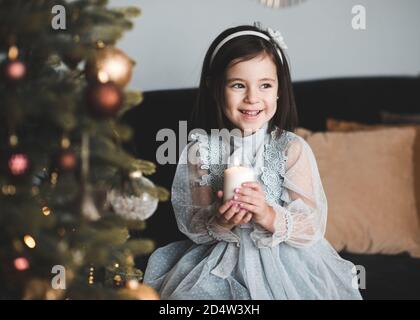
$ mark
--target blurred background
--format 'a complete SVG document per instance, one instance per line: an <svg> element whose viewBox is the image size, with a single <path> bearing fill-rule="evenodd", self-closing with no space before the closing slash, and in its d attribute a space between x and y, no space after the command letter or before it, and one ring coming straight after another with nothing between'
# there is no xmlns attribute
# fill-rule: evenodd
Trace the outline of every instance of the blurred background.
<svg viewBox="0 0 420 320"><path fill-rule="evenodd" d="M295 81L347 76L393 75L418 75L420 71L420 17L420 0L363 0L359 1L345 0L308 0L293 6L275 9L264 5L257 0L120 0L111 0L109 4L117 6L134 5L141 7L142 14L135 19L135 28L126 34L118 45L137 61L131 85L144 91L163 89L176 89L197 86L205 53L213 39L224 29L241 24L251 24L255 21L260 21L271 28L280 30L289 48L287 52L290 59L292 77ZM352 8L357 5L362 5L366 10L366 30L356 30L352 29Z"/></svg>

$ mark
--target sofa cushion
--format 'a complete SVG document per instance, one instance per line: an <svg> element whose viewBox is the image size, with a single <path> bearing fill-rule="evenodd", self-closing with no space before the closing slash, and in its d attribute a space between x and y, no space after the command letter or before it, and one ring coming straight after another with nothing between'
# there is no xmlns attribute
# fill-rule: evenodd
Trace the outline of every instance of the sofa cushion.
<svg viewBox="0 0 420 320"><path fill-rule="evenodd" d="M420 256L420 232L419 221L416 208L413 172L413 146L416 135L416 129L412 127L404 128L390 128L367 131L345 132L313 132L300 128L295 132L307 140L315 155L323 184L328 200L328 220L326 237L338 251L344 250L355 253L376 253L393 254L407 251L413 256Z"/></svg>
<svg viewBox="0 0 420 320"><path fill-rule="evenodd" d="M402 127L411 126L415 123L402 123L398 125L379 124L373 125L356 122L347 121L339 120L331 118L327 118L326 123L326 127L328 131L334 131L347 132L352 131L371 130L388 128L393 127ZM414 183L415 193L417 208L417 212L420 220L420 124L415 126L417 132L414 144L414 152L413 156L414 170ZM420 115L412 115L415 117L410 118L410 115L405 115L405 119L409 119L415 120Z"/></svg>

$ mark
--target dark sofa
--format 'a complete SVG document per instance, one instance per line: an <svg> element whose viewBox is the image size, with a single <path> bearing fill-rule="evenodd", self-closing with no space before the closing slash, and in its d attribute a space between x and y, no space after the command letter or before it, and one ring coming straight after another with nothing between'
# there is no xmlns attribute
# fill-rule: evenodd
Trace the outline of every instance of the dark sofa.
<svg viewBox="0 0 420 320"><path fill-rule="evenodd" d="M363 78L345 78L295 82L294 89L299 117L299 126L316 131L325 131L325 121L327 117L345 120L356 121L372 124L380 122L380 110L398 113L420 113L420 77L365 77ZM144 100L141 105L125 114L123 120L134 128L133 142L126 147L140 158L150 160L156 163L155 151L162 142L156 140L156 133L163 128L172 128L177 134L179 121L189 119L190 112L195 100L197 89L187 89L144 92ZM420 299L420 259L411 258L408 254L390 255L365 255L340 252L341 256L357 265L364 265L366 272L366 289L360 291L365 299ZM155 240L157 248L172 242L187 238L178 230L170 202L160 203L157 211L147 222L147 229L140 234ZM149 178L170 190L176 165L157 165L157 172ZM139 267L145 268L148 256L138 258ZM194 129L189 126L188 130Z"/></svg>

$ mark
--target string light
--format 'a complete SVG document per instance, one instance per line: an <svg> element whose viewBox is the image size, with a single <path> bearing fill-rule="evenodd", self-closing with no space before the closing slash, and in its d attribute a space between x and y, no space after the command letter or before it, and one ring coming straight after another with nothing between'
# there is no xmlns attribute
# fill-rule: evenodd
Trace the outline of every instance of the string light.
<svg viewBox="0 0 420 320"><path fill-rule="evenodd" d="M91 286L94 282L94 268L92 267L90 267L88 281L88 282Z"/></svg>
<svg viewBox="0 0 420 320"><path fill-rule="evenodd" d="M35 240L32 236L28 235L25 235L24 238L24 242L28 247L32 249L33 248L35 248L36 244Z"/></svg>
<svg viewBox="0 0 420 320"><path fill-rule="evenodd" d="M105 43L101 40L98 40L96 43L97 48L99 49L103 49L105 47Z"/></svg>
<svg viewBox="0 0 420 320"><path fill-rule="evenodd" d="M61 147L64 149L66 149L70 147L71 143L68 137L64 136L61 140Z"/></svg>
<svg viewBox="0 0 420 320"><path fill-rule="evenodd" d="M54 171L51 175L51 182L50 180L51 184L55 185L56 183L57 185L58 174L55 172Z"/></svg>
<svg viewBox="0 0 420 320"><path fill-rule="evenodd" d="M51 211L49 207L45 206L42 208L43 215L44 214L46 216L50 215L51 213Z"/></svg>
<svg viewBox="0 0 420 320"><path fill-rule="evenodd" d="M16 191L16 187L12 185L4 185L2 188L2 193L5 195L15 195Z"/></svg>
<svg viewBox="0 0 420 320"><path fill-rule="evenodd" d="M11 46L8 51L8 57L10 60L14 60L17 59L17 58L19 54L18 48L15 46Z"/></svg>
<svg viewBox="0 0 420 320"><path fill-rule="evenodd" d="M18 145L18 139L17 135L14 134L10 135L9 140L9 142L10 146L14 147Z"/></svg>
<svg viewBox="0 0 420 320"><path fill-rule="evenodd" d="M115 275L114 278L115 285L120 286L122 279L123 278L119 275Z"/></svg>

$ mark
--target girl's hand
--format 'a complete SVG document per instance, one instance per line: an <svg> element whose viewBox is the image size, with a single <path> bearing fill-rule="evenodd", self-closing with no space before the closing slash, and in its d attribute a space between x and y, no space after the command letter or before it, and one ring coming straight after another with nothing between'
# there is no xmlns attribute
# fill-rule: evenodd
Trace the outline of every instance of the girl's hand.
<svg viewBox="0 0 420 320"><path fill-rule="evenodd" d="M253 214L253 221L254 221L264 227L270 229L275 217L275 212L273 208L267 204L265 198L265 194L260 184L256 182L244 182L241 188L236 188L235 193L234 200L239 202L239 207L245 209Z"/></svg>
<svg viewBox="0 0 420 320"><path fill-rule="evenodd" d="M228 200L220 206L218 211L221 215L216 218L217 223L223 227L231 229L237 225L241 224L245 224L249 222L252 218L252 214L246 210L239 207L237 202L233 200ZM218 191L216 196L220 199L223 199L223 191Z"/></svg>

